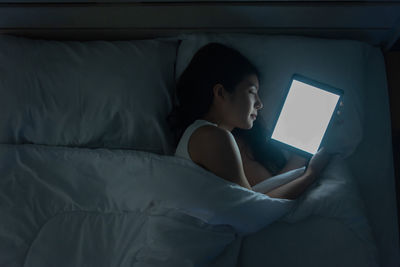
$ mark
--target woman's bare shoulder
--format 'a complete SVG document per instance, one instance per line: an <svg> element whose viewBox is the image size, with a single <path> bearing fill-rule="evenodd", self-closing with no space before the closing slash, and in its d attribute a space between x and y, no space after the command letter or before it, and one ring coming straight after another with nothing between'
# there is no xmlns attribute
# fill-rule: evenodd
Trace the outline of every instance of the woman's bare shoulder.
<svg viewBox="0 0 400 267"><path fill-rule="evenodd" d="M189 152L191 150L202 151L206 152L210 148L216 152L215 150L219 149L223 149L232 145L236 145L235 139L232 134L228 131L219 127L214 126L210 125L205 125L195 130L189 139Z"/></svg>
<svg viewBox="0 0 400 267"><path fill-rule="evenodd" d="M204 125L195 130L192 135L193 136L196 138L196 136L199 137L205 137L203 136L218 138L222 138L227 135L232 133L222 128L212 125Z"/></svg>

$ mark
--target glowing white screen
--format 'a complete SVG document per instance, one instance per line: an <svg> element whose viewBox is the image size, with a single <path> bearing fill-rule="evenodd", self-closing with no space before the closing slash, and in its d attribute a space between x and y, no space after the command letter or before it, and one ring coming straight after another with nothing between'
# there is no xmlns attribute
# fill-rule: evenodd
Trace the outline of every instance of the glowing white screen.
<svg viewBox="0 0 400 267"><path fill-rule="evenodd" d="M317 152L338 100L340 96L330 92L325 91L311 85L295 80L294 79L286 99L273 133L271 138L313 154Z"/></svg>

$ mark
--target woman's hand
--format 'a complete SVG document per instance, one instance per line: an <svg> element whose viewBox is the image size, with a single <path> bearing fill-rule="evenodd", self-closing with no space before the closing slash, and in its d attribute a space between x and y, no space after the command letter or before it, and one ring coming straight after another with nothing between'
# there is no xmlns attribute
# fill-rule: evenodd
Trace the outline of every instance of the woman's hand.
<svg viewBox="0 0 400 267"><path fill-rule="evenodd" d="M321 148L316 154L314 154L309 163L306 172L307 173L313 176L317 177L323 170L329 162L331 158L331 154L327 153L325 148Z"/></svg>

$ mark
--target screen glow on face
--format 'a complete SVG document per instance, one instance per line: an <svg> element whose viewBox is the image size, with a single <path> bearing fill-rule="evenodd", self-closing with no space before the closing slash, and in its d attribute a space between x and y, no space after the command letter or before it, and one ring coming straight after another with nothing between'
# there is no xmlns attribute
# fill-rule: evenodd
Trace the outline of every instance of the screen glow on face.
<svg viewBox="0 0 400 267"><path fill-rule="evenodd" d="M320 144L340 96L336 94L329 92L299 81L293 80L291 86L280 115L271 138L274 139L310 153L315 154L318 150Z"/></svg>

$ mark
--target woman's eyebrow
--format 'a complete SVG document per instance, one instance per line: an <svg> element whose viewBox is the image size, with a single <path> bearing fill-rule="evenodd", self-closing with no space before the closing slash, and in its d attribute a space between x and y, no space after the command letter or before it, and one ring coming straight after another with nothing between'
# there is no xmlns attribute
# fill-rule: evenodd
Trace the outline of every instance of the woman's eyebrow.
<svg viewBox="0 0 400 267"><path fill-rule="evenodd" d="M254 87L258 90L259 89L257 85L251 81L250 80L246 80L246 81L249 86L253 86Z"/></svg>

